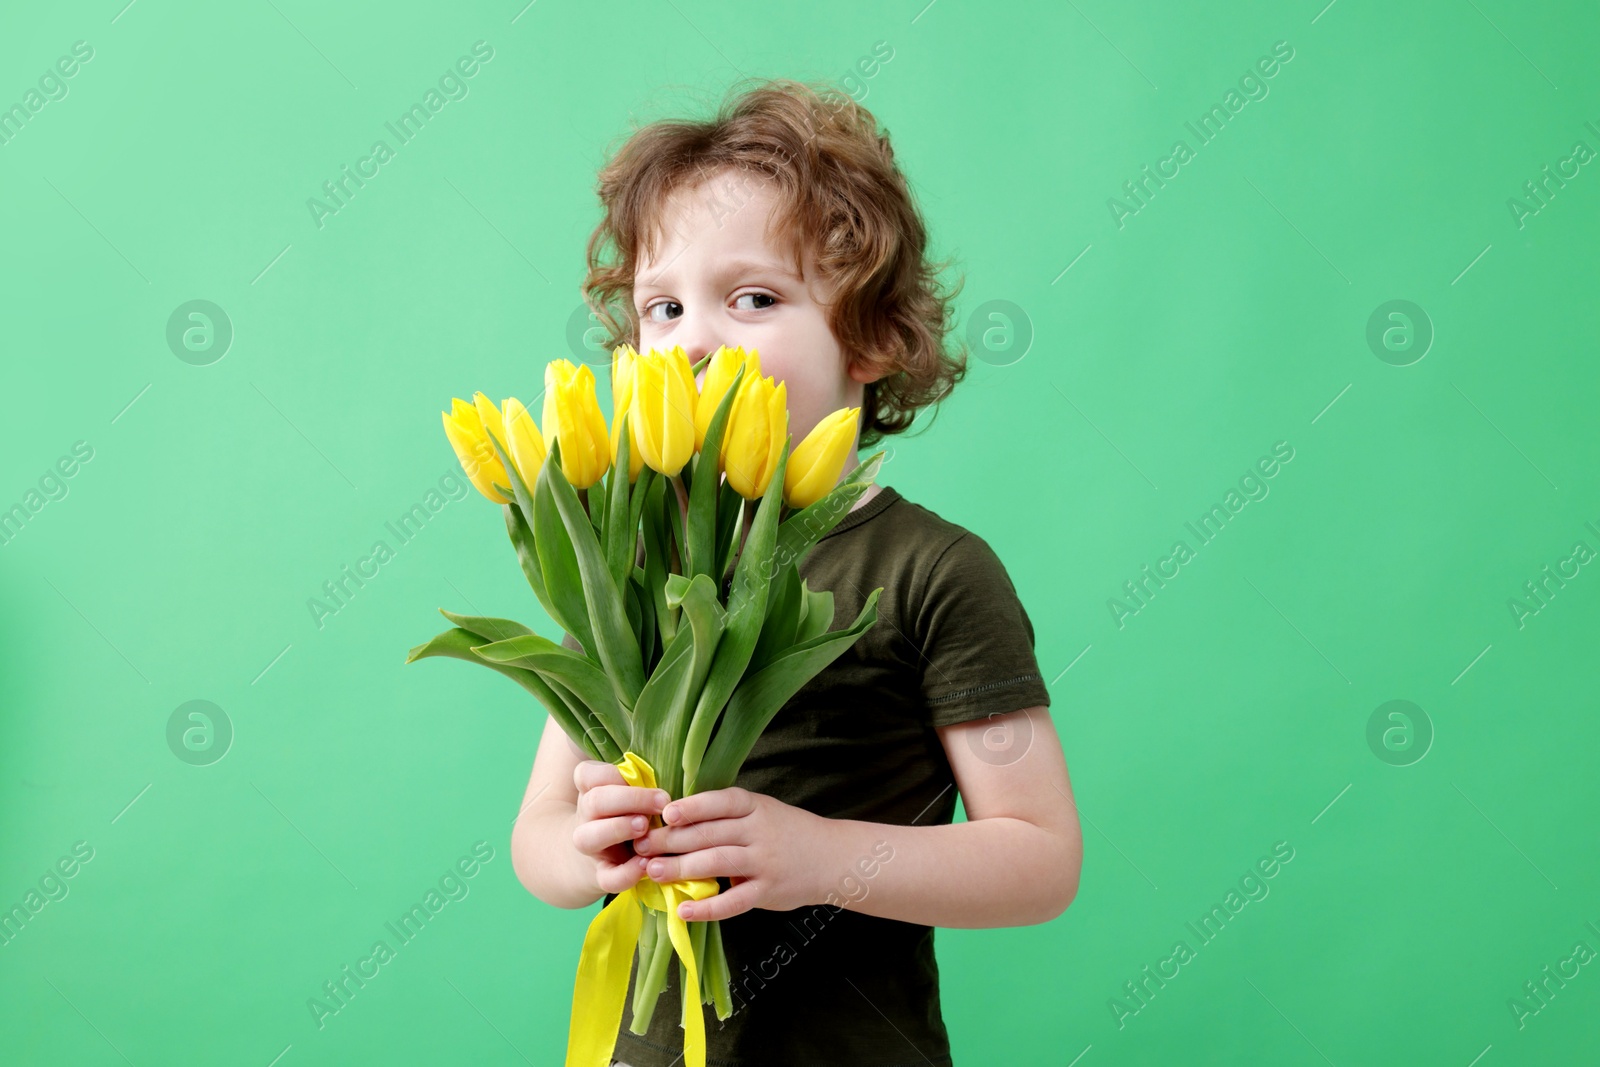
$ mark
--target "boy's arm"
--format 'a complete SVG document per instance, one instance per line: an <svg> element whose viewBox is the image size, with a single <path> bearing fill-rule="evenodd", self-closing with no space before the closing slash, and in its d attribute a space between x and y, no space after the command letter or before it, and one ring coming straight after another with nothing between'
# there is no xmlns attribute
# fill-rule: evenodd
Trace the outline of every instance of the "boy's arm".
<svg viewBox="0 0 1600 1067"><path fill-rule="evenodd" d="M545 903L568 909L584 908L604 895L595 879L594 864L578 851L573 838L576 822L577 791L574 777L575 767L587 757L573 744L553 717L547 718L527 788L511 833L511 854L514 871L526 889Z"/></svg>
<svg viewBox="0 0 1600 1067"><path fill-rule="evenodd" d="M831 870L818 872L823 880L819 901L876 916L925 925L952 928L1020 926L1046 922L1062 914L1076 896L1082 857L1081 831L1062 749L1047 707L1040 706L938 728L969 821L921 828L852 820L826 820Z"/></svg>
<svg viewBox="0 0 1600 1067"><path fill-rule="evenodd" d="M1044 923L1061 914L1076 896L1082 851L1081 835L1065 762L1047 707L1038 707L938 728L970 821L930 827L827 818L740 787L710 791L673 801L662 814L667 823L636 843L635 851L651 857L647 874L658 881L728 876L733 887L706 899L680 904L680 916L697 921L728 918L754 907L780 911L825 904L916 924L962 929ZM991 742L1012 738L1011 752Z"/></svg>

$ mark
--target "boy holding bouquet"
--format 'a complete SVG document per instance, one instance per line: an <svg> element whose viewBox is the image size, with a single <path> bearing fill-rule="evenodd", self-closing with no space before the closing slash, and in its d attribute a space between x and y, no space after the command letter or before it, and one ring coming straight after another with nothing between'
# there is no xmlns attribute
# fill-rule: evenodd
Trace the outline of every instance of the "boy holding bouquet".
<svg viewBox="0 0 1600 1067"><path fill-rule="evenodd" d="M521 882L544 902L571 909L614 898L642 880L720 879L721 892L680 906L689 923L721 920L735 1011L706 1029L707 1062L714 1065L838 1064L842 1067L949 1063L932 928L1015 926L1049 922L1075 898L1083 848L1068 776L1033 649L1033 627L1000 561L981 537L876 484L805 556L799 568L809 587L833 592L837 618L855 619L871 589L882 588L876 624L785 704L747 756L734 786L670 800L664 791L628 785L616 765L587 758L552 718L546 725L511 844ZM783 382L795 442L835 411L858 409L860 434L842 469L854 469L857 450L905 429L965 375L965 362L944 347L954 294L939 290L936 266L925 261L926 231L888 142L869 113L844 94L777 80L731 97L713 121L657 123L635 132L599 175L604 218L591 239L586 294L620 345L685 352L691 365L729 343L748 351L746 371ZM681 1058L680 991L672 974L644 1035L624 1016L613 1055L622 1067L670 1067ZM957 789L969 821L952 824Z"/></svg>

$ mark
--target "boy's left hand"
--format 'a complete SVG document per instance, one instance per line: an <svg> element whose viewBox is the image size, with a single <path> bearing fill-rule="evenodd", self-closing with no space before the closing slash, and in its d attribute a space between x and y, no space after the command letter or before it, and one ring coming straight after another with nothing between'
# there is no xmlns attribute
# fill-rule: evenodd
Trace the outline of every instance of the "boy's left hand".
<svg viewBox="0 0 1600 1067"><path fill-rule="evenodd" d="M697 921L723 920L754 908L783 911L819 902L818 872L828 870L829 819L738 786L696 794L670 802L662 812L665 824L633 842L648 877L657 882L728 877L733 887L703 900L680 905L681 918Z"/></svg>

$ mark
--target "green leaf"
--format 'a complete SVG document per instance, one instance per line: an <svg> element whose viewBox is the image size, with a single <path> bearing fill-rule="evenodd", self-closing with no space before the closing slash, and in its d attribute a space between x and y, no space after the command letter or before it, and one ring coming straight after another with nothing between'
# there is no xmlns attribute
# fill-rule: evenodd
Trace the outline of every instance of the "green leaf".
<svg viewBox="0 0 1600 1067"><path fill-rule="evenodd" d="M721 603L717 583L708 575L696 575L681 599L683 613L694 635L694 661L684 687L683 703L674 710L677 714L669 751L681 754L680 763L683 773L677 784L686 783L699 768L716 716L690 716L691 707L696 710L717 651L725 635L727 616Z"/></svg>
<svg viewBox="0 0 1600 1067"><path fill-rule="evenodd" d="M534 489L533 520L536 547L548 591L552 617L566 632L573 635L593 657L598 652L576 551L569 528L564 521L552 490L550 472L567 484L552 454L542 468ZM593 536L586 519L582 526L592 542Z"/></svg>
<svg viewBox="0 0 1600 1067"><path fill-rule="evenodd" d="M725 424L748 365L741 364L710 421L695 467L695 476L690 491L689 507L688 554L683 573L690 577L703 573L709 575L720 584L722 573L713 573L716 551L715 537L720 509L718 498L719 493L732 494L732 488L722 488L719 473Z"/></svg>
<svg viewBox="0 0 1600 1067"><path fill-rule="evenodd" d="M596 719L580 717L563 695L558 693L533 671L509 665L486 662L473 652L472 647L482 643L482 637L465 629L458 627L444 632L409 651L406 662L433 657L455 658L487 667L515 681L539 700L568 736L592 758L614 763L622 759L622 751L613 752L605 742L605 732Z"/></svg>
<svg viewBox="0 0 1600 1067"><path fill-rule="evenodd" d="M718 513L716 523L716 551L712 571L719 584L727 573L729 564L737 547L737 541L744 512L744 499L730 487L724 485L718 505Z"/></svg>
<svg viewBox="0 0 1600 1067"><path fill-rule="evenodd" d="M679 573L687 573L690 568L689 546L686 540L683 509L679 502L675 487L669 485L662 495L662 506L667 526L671 531L678 558ZM671 479L661 479L669 483ZM688 471L687 465L683 470Z"/></svg>
<svg viewBox="0 0 1600 1067"><path fill-rule="evenodd" d="M796 643L795 635L804 609L802 598L802 581L795 567L787 567L774 579L764 623L748 669L757 671L776 656Z"/></svg>
<svg viewBox="0 0 1600 1067"><path fill-rule="evenodd" d="M584 702L557 678L551 677L544 679L554 693L563 699L578 720L586 724L585 728L598 752L616 753L605 758L614 763L622 758L624 751Z"/></svg>
<svg viewBox="0 0 1600 1067"><path fill-rule="evenodd" d="M666 519L662 498L672 489L667 479L655 479L647 489L650 498L643 509L643 534L646 548L645 571L645 587L651 595L657 630L664 650L676 634L677 614L668 607L664 594L664 586L669 573L670 563Z"/></svg>
<svg viewBox="0 0 1600 1067"><path fill-rule="evenodd" d="M775 568L798 564L816 543L845 517L859 498L872 484L882 463L884 453L880 451L856 467L832 490L819 500L785 520L779 530L774 557Z"/></svg>
<svg viewBox="0 0 1600 1067"><path fill-rule="evenodd" d="M643 664L647 676L654 669L658 636L655 607L644 568L636 567L630 581L630 594L639 609L641 618L640 643Z"/></svg>
<svg viewBox="0 0 1600 1067"><path fill-rule="evenodd" d="M621 752L631 741L632 727L628 713L618 702L610 682L603 671L588 658L536 634L526 633L475 646L471 650L484 661L524 668L536 672L547 682L559 682L576 697L602 726Z"/></svg>
<svg viewBox="0 0 1600 1067"><path fill-rule="evenodd" d="M694 630L685 624L667 646L633 708L634 729L631 750L644 757L656 771L658 784L676 798L680 794L673 788L673 779L681 779L678 756L679 749L673 743L676 727L674 709L683 707L686 702L685 684L694 663Z"/></svg>
<svg viewBox="0 0 1600 1067"><path fill-rule="evenodd" d="M680 602L686 625L682 627L645 689L657 683L656 675L667 674L660 685L672 687L649 706L649 717L637 710L646 706L643 693L635 714L636 736L648 737L652 751L663 758L663 763L639 749L657 770L658 782L676 797L684 779L681 768L683 753L692 748L697 754L704 750L705 738L693 738L688 716L701 690L723 633L725 612L719 600L716 585L708 575L698 575L689 581Z"/></svg>
<svg viewBox="0 0 1600 1067"><path fill-rule="evenodd" d="M688 589L679 600L682 612L695 634L694 664L691 670L688 692L697 696L711 667L716 649L725 631L726 611L721 603L716 583L708 576L700 575L691 581Z"/></svg>
<svg viewBox="0 0 1600 1067"><path fill-rule="evenodd" d="M678 607L691 586L691 577L673 573L667 575L664 586L666 604L670 607Z"/></svg>
<svg viewBox="0 0 1600 1067"><path fill-rule="evenodd" d="M704 740L709 735L731 693L745 673L766 616L766 603L773 577L773 554L786 467L791 452L787 438L738 560L725 621L726 632L720 642L692 718L689 738ZM692 779L702 753L687 742L683 752L688 781Z"/></svg>
<svg viewBox="0 0 1600 1067"><path fill-rule="evenodd" d="M686 778L686 794L731 787L757 738L780 709L799 689L853 644L876 620L878 599L883 590L881 586L870 593L855 622L845 629L826 633L779 656L772 663L742 680L729 700L723 719L696 774Z"/></svg>
<svg viewBox="0 0 1600 1067"><path fill-rule="evenodd" d="M833 593L828 590L810 590L802 579L802 611L793 641L794 644L803 644L828 631L833 620L835 609Z"/></svg>
<svg viewBox="0 0 1600 1067"><path fill-rule="evenodd" d="M644 684L641 654L628 620L621 592L612 578L594 531L573 488L562 472L559 461L560 440L553 444L549 460L541 473L538 491L552 497L571 540L581 581L568 591L585 601L600 661L617 692L618 699L627 709L633 707Z"/></svg>
<svg viewBox="0 0 1600 1067"><path fill-rule="evenodd" d="M560 624L557 614L552 604L546 587L537 553L534 534L523 513L514 502L502 506L509 537L515 549L520 567L530 587L549 617Z"/></svg>
<svg viewBox="0 0 1600 1067"><path fill-rule="evenodd" d="M440 608L441 614L458 626L493 642L535 633L531 629L518 622L499 618L459 615Z"/></svg>
<svg viewBox="0 0 1600 1067"><path fill-rule="evenodd" d="M605 535L605 517L608 492L603 478L602 481L581 491L580 501L584 506L592 526L603 543Z"/></svg>
<svg viewBox="0 0 1600 1067"><path fill-rule="evenodd" d="M487 434L511 482L507 489L515 503L504 505L508 533L518 555L519 563L529 584L550 618L583 644L585 649L592 650L594 645L585 613L572 611L573 606L558 597L552 597L546 577L546 562L542 559L535 531L537 527L535 493L526 483L505 447L493 431L488 429ZM558 562L563 563L571 554L569 545L564 553L562 545L554 544L549 547Z"/></svg>
<svg viewBox="0 0 1600 1067"><path fill-rule="evenodd" d="M640 473L630 492L630 529L638 529L650 488L658 476L654 470L646 465L641 468Z"/></svg>
<svg viewBox="0 0 1600 1067"><path fill-rule="evenodd" d="M628 426L629 411L621 415L620 435L616 460L611 469L608 497L605 501L604 545L607 562L614 584L622 588L634 564L637 547L638 517L631 507L628 477L631 460ZM630 519L632 524L625 527L624 522Z"/></svg>

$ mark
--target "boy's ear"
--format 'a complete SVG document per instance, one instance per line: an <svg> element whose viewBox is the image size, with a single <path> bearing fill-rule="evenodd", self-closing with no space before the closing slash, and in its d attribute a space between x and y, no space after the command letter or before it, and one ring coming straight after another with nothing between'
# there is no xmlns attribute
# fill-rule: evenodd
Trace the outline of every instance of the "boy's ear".
<svg viewBox="0 0 1600 1067"><path fill-rule="evenodd" d="M876 366L870 362L858 357L850 357L848 367L848 373L852 380L864 385L874 383L887 375L887 370Z"/></svg>

